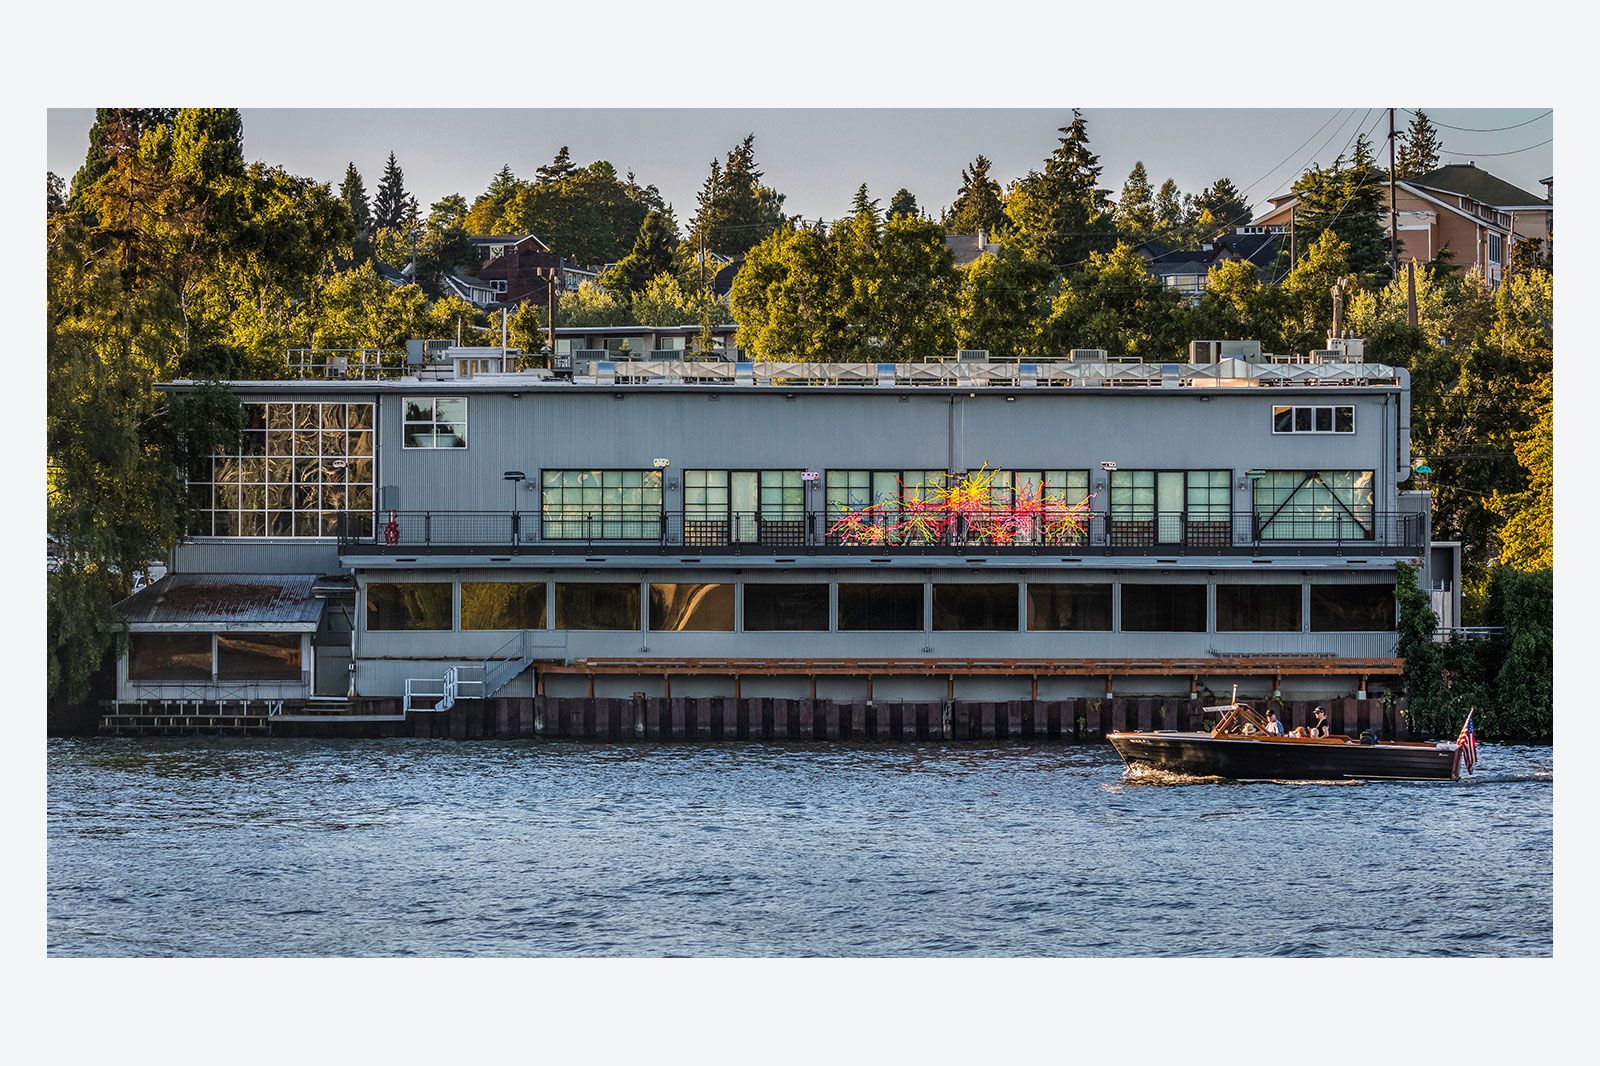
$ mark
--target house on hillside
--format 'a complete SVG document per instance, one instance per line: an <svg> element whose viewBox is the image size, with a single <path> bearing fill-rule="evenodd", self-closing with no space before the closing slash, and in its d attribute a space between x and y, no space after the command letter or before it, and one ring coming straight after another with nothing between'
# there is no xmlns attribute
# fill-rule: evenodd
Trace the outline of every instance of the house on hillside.
<svg viewBox="0 0 1600 1066"><path fill-rule="evenodd" d="M486 311L512 310L526 302L543 306L549 302L552 285L557 292L574 291L580 281L595 278L594 272L577 269L536 236L527 234L478 236L467 239L480 260L475 273L459 270L443 275L441 282L446 291Z"/></svg>
<svg viewBox="0 0 1600 1066"><path fill-rule="evenodd" d="M1250 263L1264 279L1275 282L1281 280L1278 261L1280 252L1286 248L1286 235L1275 228L1240 226L1233 232L1220 235L1196 250L1173 249L1158 241L1146 242L1135 249L1145 261L1147 270L1166 287L1173 289L1196 300L1206 287L1209 270L1223 262L1242 261Z"/></svg>
<svg viewBox="0 0 1600 1066"><path fill-rule="evenodd" d="M1490 285L1497 285L1510 258L1511 244L1524 240L1548 241L1553 233L1553 205L1469 164L1452 164L1417 177L1396 181L1395 202L1400 261L1430 262L1448 249L1458 267L1480 270ZM1271 198L1268 209L1252 221L1251 226L1282 230L1292 237L1298 197L1286 195ZM1390 221L1385 211L1381 224L1387 229Z"/></svg>
<svg viewBox="0 0 1600 1066"><path fill-rule="evenodd" d="M944 238L945 245L951 251L955 266L962 267L970 264L984 254L998 254L1000 246L988 240L988 236L984 230L980 228L977 233L949 235Z"/></svg>

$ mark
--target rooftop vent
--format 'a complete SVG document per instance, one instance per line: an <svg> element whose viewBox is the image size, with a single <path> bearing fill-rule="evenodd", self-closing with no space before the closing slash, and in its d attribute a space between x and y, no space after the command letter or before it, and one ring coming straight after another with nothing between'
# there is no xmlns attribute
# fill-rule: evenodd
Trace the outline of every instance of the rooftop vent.
<svg viewBox="0 0 1600 1066"><path fill-rule="evenodd" d="M1109 351L1104 349L1071 349L1069 357L1072 362L1109 362Z"/></svg>
<svg viewBox="0 0 1600 1066"><path fill-rule="evenodd" d="M957 351L957 362L986 362L990 361L990 351L985 349L962 349Z"/></svg>

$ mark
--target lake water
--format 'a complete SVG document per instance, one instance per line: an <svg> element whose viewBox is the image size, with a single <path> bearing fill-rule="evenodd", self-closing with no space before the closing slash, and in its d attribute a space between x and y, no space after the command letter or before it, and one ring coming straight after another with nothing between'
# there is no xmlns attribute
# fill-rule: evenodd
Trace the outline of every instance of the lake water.
<svg viewBox="0 0 1600 1066"><path fill-rule="evenodd" d="M49 741L48 944L53 956L600 955L1048 956L1163 955L1550 955L1552 930L1552 749L1484 746L1477 776L1457 784L1127 783L1109 745L606 745L565 742L319 741L168 738Z"/></svg>

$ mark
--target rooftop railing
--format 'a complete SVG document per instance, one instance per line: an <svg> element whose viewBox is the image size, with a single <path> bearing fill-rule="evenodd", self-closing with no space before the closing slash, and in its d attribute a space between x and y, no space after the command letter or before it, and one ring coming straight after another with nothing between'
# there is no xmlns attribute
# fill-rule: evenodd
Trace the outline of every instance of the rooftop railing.
<svg viewBox="0 0 1600 1066"><path fill-rule="evenodd" d="M612 554L837 555L1045 555L1078 554L1180 556L1257 555L1413 555L1423 550L1426 529L1421 514L1394 512L1283 513L1213 512L1202 515L1159 512L1129 515L1090 514L1075 524L1029 512L989 512L981 522L958 519L932 525L897 522L893 511L864 523L818 513L726 512L714 515L634 509L579 511L569 509L552 513L433 510L348 514L340 524L340 549L350 554L485 553L501 550L533 554L567 554L602 550Z"/></svg>

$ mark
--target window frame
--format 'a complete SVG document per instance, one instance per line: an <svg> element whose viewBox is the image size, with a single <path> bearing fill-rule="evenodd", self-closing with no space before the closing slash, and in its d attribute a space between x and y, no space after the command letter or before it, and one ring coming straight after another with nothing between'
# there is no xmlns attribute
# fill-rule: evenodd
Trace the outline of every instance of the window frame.
<svg viewBox="0 0 1600 1066"><path fill-rule="evenodd" d="M1273 404L1271 410L1273 435L1354 435L1357 430L1357 404ZM1319 418L1319 412L1328 411L1330 429L1315 429ZM1280 429L1278 423L1279 412L1289 412L1290 428ZM1303 411L1308 412L1308 428L1302 429L1298 428L1299 413ZM1340 411L1349 412L1348 428L1339 428L1341 423Z"/></svg>
<svg viewBox="0 0 1600 1066"><path fill-rule="evenodd" d="M540 470L539 519L539 538L545 541L660 541L667 531L663 472L658 469L638 468L583 469L573 468L549 468ZM638 491L640 502L636 510L630 511L626 494ZM639 485L628 484L625 475L639 475ZM655 510L651 511L645 499L653 493ZM576 474L579 483L567 484L565 478ZM582 484L583 478L591 475L595 477L594 484ZM612 492L623 496L614 503L607 498ZM567 533L566 528L572 525L580 527L577 533ZM568 502L569 493L580 494L576 502ZM594 509L575 511L571 508L586 508L592 503ZM552 505L551 492L560 494ZM633 533L628 532L630 524L638 527ZM598 534L591 529L596 523L599 527Z"/></svg>
<svg viewBox="0 0 1600 1066"><path fill-rule="evenodd" d="M400 398L401 434L402 449L408 451L467 451L470 445L470 423L469 397L449 395L424 397L413 397L402 394ZM459 445L440 446L437 442L440 424L459 428L459 432L454 434L461 441ZM437 407L441 401L461 403L461 417L459 421L452 419L441 420ZM414 427L428 426L428 438L435 443L426 444L411 444L410 429ZM429 417L425 420L411 418L411 404L428 403Z"/></svg>

